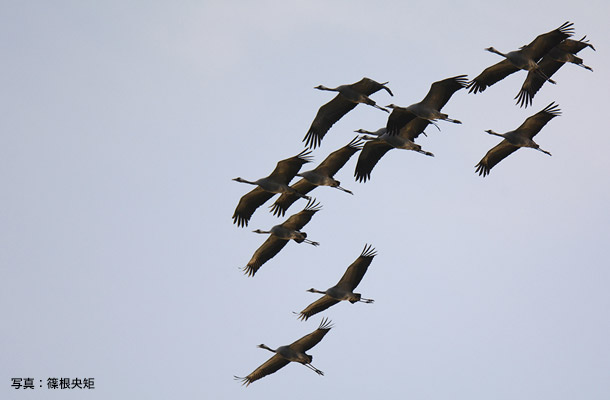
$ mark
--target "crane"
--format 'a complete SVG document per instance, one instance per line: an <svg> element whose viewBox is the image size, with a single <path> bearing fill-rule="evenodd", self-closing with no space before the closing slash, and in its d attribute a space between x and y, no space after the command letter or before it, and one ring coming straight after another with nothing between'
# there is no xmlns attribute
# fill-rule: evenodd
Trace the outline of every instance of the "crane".
<svg viewBox="0 0 610 400"><path fill-rule="evenodd" d="M314 148L321 144L323 138L331 127L346 114L353 109L360 103L366 104L382 110L388 112L388 110L377 105L369 96L382 89L386 90L393 97L392 91L385 85L389 82L379 83L371 79L365 77L355 83L331 88L321 85L315 87L315 89L321 90L338 92L338 94L329 102L320 107L306 135L303 140L308 148Z"/></svg>
<svg viewBox="0 0 610 400"><path fill-rule="evenodd" d="M538 63L540 69L548 78L555 73L566 63L572 63L588 70L592 72L592 68L583 64L583 60L575 55L585 47L589 47L595 51L593 45L589 43L586 36L579 40L566 39L558 45L551 49ZM522 86L520 91L515 98L521 107L531 105L534 96L540 89L546 80L539 75L530 71Z"/></svg>
<svg viewBox="0 0 610 400"><path fill-rule="evenodd" d="M311 162L310 151L304 150L295 156L279 161L273 171L269 176L253 181L246 180L239 177L232 180L258 186L245 195L241 197L233 215L233 222L240 227L245 227L255 210L277 193L298 193L288 186L289 182L299 171L302 166L306 163ZM297 194L296 195L310 200L309 196Z"/></svg>
<svg viewBox="0 0 610 400"><path fill-rule="evenodd" d="M310 199L303 210L293 215L281 224L274 226L268 231L263 231L259 229L252 232L263 234L270 234L266 241L257 249L245 268L243 269L246 275L253 277L263 264L274 257L291 239L300 244L304 242L316 246L320 244L309 240L306 233L300 231L311 219L315 213L321 209L320 204L314 199Z"/></svg>
<svg viewBox="0 0 610 400"><path fill-rule="evenodd" d="M558 28L544 34L538 35L532 42L527 45L523 46L518 50L504 54L492 47L484 49L504 57L504 60L487 68L480 74L468 83L469 93L475 93L482 92L488 87L503 79L509 75L522 69L535 73L545 80L555 84L539 67L537 63L542 57L554 47L573 34L573 23L566 22Z"/></svg>
<svg viewBox="0 0 610 400"><path fill-rule="evenodd" d="M340 181L334 179L334 175L345 165L352 155L362 149L362 140L357 136L346 145L328 155L315 169L296 174L303 178L291 186L298 194L292 193L283 193L275 202L271 207L271 211L278 216L283 216L288 208L301 196L308 193L319 186L330 186L350 194L354 194L349 190L345 189L340 186Z"/></svg>
<svg viewBox="0 0 610 400"><path fill-rule="evenodd" d="M538 144L533 141L533 137L554 117L561 115L561 111L556 104L553 102L539 112L527 118L517 129L501 134L488 129L486 132L492 135L503 137L503 141L488 151L481 161L475 167L477 172L481 175L486 176L495 165L521 147L529 147L540 151L546 154L551 155L548 151L541 149Z"/></svg>
<svg viewBox="0 0 610 400"><path fill-rule="evenodd" d="M440 112L442 108L456 91L465 87L467 83L466 75L460 75L432 83L431 87L423 100L407 107L401 107L391 104L386 107L394 109L388 118L386 127L388 135L397 135L404 126L412 120L416 118L424 119L436 125L435 121L439 119L454 123L461 124L459 120L449 118L448 115Z"/></svg>
<svg viewBox="0 0 610 400"><path fill-rule="evenodd" d="M372 170L379 160L390 150L395 148L398 149L412 150L428 156L434 157L433 153L422 150L420 145L413 142L416 136L423 132L429 121L420 118L416 118L403 127L398 135L388 135L386 127L381 128L374 132L361 129L354 131L356 132L366 134L360 137L368 141L359 155L354 174L357 181L362 182L366 182L370 177Z"/></svg>
<svg viewBox="0 0 610 400"><path fill-rule="evenodd" d="M346 300L353 304L357 302L372 303L372 299L361 298L361 294L353 292L361 281L373 259L377 254L375 250L372 246L367 244L360 255L347 269L344 274L336 285L324 291L317 290L313 288L306 290L309 292L323 294L324 296L312 303L299 313L299 319L306 320L310 317L334 305L343 300Z"/></svg>
<svg viewBox="0 0 610 400"><path fill-rule="evenodd" d="M313 357L306 352L319 343L330 330L333 326L331 321L324 317L316 330L306 335L289 345L281 346L276 349L273 349L263 344L258 345L257 347L276 353L246 377L240 377L234 376L235 379L242 381L242 384L247 386L253 382L277 371L292 362L297 362L302 364L315 372L319 375L325 375L322 371L316 368L311 364Z"/></svg>

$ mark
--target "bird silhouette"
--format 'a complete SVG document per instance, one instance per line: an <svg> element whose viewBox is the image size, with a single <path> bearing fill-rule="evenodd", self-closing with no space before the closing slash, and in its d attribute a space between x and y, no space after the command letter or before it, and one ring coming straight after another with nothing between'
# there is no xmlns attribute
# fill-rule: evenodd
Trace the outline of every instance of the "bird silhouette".
<svg viewBox="0 0 610 400"><path fill-rule="evenodd" d="M274 226L269 231L265 231L258 229L252 232L263 234L270 234L266 241L258 248L244 269L245 274L249 276L254 276L261 266L276 255L291 239L300 244L304 242L316 246L320 244L307 239L307 234L300 231L311 219L315 213L321 209L320 203L316 203L315 199L311 199L303 210L293 215L281 224Z"/></svg>
<svg viewBox="0 0 610 400"><path fill-rule="evenodd" d="M355 83L347 85L342 85L335 88L331 88L321 85L314 88L320 90L339 92L330 102L329 102L320 107L306 135L303 140L308 148L314 148L320 145L322 140L330 128L340 119L360 103L366 104L382 110L388 112L385 108L376 105L376 102L367 97L384 88L393 97L392 91L385 85L389 82L379 83L366 77Z"/></svg>
<svg viewBox="0 0 610 400"><path fill-rule="evenodd" d="M374 248L370 245L366 245L360 255L347 269L344 274L336 285L324 291L317 290L313 288L309 289L308 292L323 294L324 296L312 303L299 313L299 319L306 320L312 316L334 305L343 300L349 301L352 304L357 302L372 303L372 299L361 298L361 294L353 292L361 281L373 259L377 254Z"/></svg>
<svg viewBox="0 0 610 400"><path fill-rule="evenodd" d="M542 149L533 141L533 137L553 118L560 115L561 112L557 105L553 102L539 112L527 118L517 129L501 134L488 129L486 132L493 135L503 137L503 141L488 151L481 161L475 166L476 170L480 175L484 176L488 175L491 169L502 160L517 150L522 147L529 147L540 151L546 154L551 155L548 151Z"/></svg>
<svg viewBox="0 0 610 400"><path fill-rule="evenodd" d="M248 386L251 383L275 372L292 362L297 362L311 369L319 375L325 375L322 371L316 368L311 363L314 357L305 353L319 343L330 330L333 326L330 320L323 318L318 328L310 334L306 335L289 345L281 346L276 349L273 349L263 344L258 345L257 347L276 353L273 356L247 376L243 377L234 376L235 379L242 381L242 385Z"/></svg>
<svg viewBox="0 0 610 400"><path fill-rule="evenodd" d="M319 186L328 186L333 187L348 193L353 194L350 190L345 189L340 186L340 181L334 179L334 175L345 165L352 155L361 150L363 141L358 136L346 145L328 155L317 167L310 171L302 172L296 175L303 178L291 186L297 193L283 193L275 202L271 207L271 211L278 216L283 216L288 208L303 195L308 193Z"/></svg>
<svg viewBox="0 0 610 400"><path fill-rule="evenodd" d="M299 171L302 166L306 163L311 162L310 151L305 150L295 156L278 162L275 169L269 176L253 181L246 180L239 177L232 180L258 186L245 195L241 197L233 216L233 222L240 227L246 227L254 211L277 193L298 193L287 185ZM305 198L309 200L309 196L297 194L297 196Z"/></svg>

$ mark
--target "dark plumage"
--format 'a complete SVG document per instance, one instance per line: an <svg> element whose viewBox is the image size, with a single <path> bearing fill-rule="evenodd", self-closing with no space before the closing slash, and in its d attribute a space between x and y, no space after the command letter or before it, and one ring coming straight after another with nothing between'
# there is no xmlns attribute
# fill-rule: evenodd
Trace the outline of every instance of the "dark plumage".
<svg viewBox="0 0 610 400"><path fill-rule="evenodd" d="M322 371L314 367L311 363L314 357L305 353L318 344L333 326L330 320L324 318L317 329L311 333L290 344L291 345L281 346L274 350L263 344L257 346L275 353L272 357L256 369L246 377L239 377L235 376L235 379L242 381L242 384L247 386L251 383L275 372L282 368L291 362L297 362L302 364L311 369L319 375L324 375Z"/></svg>
<svg viewBox="0 0 610 400"><path fill-rule="evenodd" d="M521 147L530 147L549 155L550 153L542 149L533 141L533 137L553 118L560 115L561 112L557 105L553 102L539 112L528 118L517 129L501 134L488 129L486 132L493 135L499 136L505 138L502 142L491 149L476 166L476 172L485 177L495 165Z"/></svg>
<svg viewBox="0 0 610 400"><path fill-rule="evenodd" d="M307 234L300 231L311 219L315 213L321 209L320 203L316 203L315 199L311 199L304 209L288 218L286 221L279 225L274 226L270 231L255 230L254 232L264 234L270 234L266 241L258 248L244 269L246 275L253 277L263 264L276 255L291 239L299 243L305 242L316 246L320 244L307 239Z"/></svg>
<svg viewBox="0 0 610 400"><path fill-rule="evenodd" d="M583 60L575 55L581 50L587 47L596 50L584 37L579 40L566 39L552 49L538 62L538 66L545 76L550 77L554 74L566 63L572 63L591 71L591 68L583 64ZM533 97L540 89L546 80L538 74L530 71L522 86L520 91L515 98L521 107L525 107L532 105Z"/></svg>
<svg viewBox="0 0 610 400"><path fill-rule="evenodd" d="M235 224L241 227L247 226L248 222L255 210L277 193L295 193L295 190L288 186L289 183L305 163L311 162L310 151L305 150L295 156L278 162L275 169L269 176L253 181L248 181L239 177L232 179L239 182L257 185L257 187L242 197L239 202L232 217ZM309 197L303 195L299 197L303 197L309 199Z"/></svg>
<svg viewBox="0 0 610 400"><path fill-rule="evenodd" d="M392 135L398 134L403 127L412 120L416 118L424 119L434 124L436 120L444 120L455 123L461 124L460 121L449 118L448 115L440 112L455 92L467 86L467 82L466 75L460 75L439 81L433 83L424 99L418 103L413 104L407 107L399 107L393 104L386 106L393 109L388 119L386 126L387 134Z"/></svg>
<svg viewBox="0 0 610 400"><path fill-rule="evenodd" d="M298 194L292 193L283 193L275 202L271 208L274 215L283 216L288 208L303 195L308 193L319 186L328 186L336 188L351 194L352 192L341 187L339 181L334 179L334 175L345 165L352 155L362 149L362 140L356 137L346 145L328 155L315 169L296 174L303 178L291 186Z"/></svg>
<svg viewBox="0 0 610 400"><path fill-rule="evenodd" d="M376 82L366 77L355 83L347 85L342 85L335 88L330 88L320 85L314 89L340 92L331 101L320 107L306 135L303 140L308 148L314 148L321 144L321 141L328 131L336 122L360 103L363 103L388 112L389 111L381 107L377 106L374 100L367 97L380 90L383 89L393 96L392 91L385 85L389 82L381 83Z"/></svg>
<svg viewBox="0 0 610 400"><path fill-rule="evenodd" d="M388 135L385 127L373 132L360 129L355 132L368 134L361 137L368 141L364 146L358 158L354 174L357 181L362 182L366 182L370 177L372 170L380 159L391 149L399 149L412 150L428 156L434 156L432 153L422 150L421 146L412 141L424 130L430 121L419 118L415 118L405 125L400 131L398 135Z"/></svg>
<svg viewBox="0 0 610 400"><path fill-rule="evenodd" d="M312 288L308 290L310 292L323 294L324 296L312 303L299 313L300 320L306 320L310 317L334 305L343 300L346 300L353 304L357 302L372 303L373 299L363 299L359 293L354 293L353 291L361 281L373 259L377 254L374 248L370 245L366 245L360 255L347 269L342 277L336 285L324 291L320 291Z"/></svg>

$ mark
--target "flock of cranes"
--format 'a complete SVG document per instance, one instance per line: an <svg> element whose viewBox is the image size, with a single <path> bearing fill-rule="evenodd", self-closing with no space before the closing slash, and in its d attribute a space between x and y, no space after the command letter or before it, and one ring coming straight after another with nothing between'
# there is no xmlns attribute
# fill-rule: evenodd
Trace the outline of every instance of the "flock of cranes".
<svg viewBox="0 0 610 400"><path fill-rule="evenodd" d="M233 215L233 221L239 227L246 227L255 211L276 194L281 194L271 207L271 213L282 218L290 206L301 198L309 200L304 208L281 223L267 230L255 229L256 233L269 235L244 268L245 274L252 277L290 241L318 246L318 242L312 241L302 229L321 208L320 202L307 195L318 186L328 186L353 195L333 177L355 153L360 152L354 174L356 181L365 182L370 179L372 170L386 152L392 149L411 150L433 158L433 153L422 149L415 141L430 123L440 130L438 120L462 125L460 121L440 111L458 90L467 88L469 93L479 93L520 69L528 71L527 77L515 99L521 108L531 106L535 95L546 82L556 84L551 78L564 63L572 63L591 71L576 54L586 47L594 48L584 37L579 40L568 39L573 35L573 23L567 22L556 29L538 36L530 43L514 51L503 53L491 47L484 50L503 56L503 60L485 69L476 77L469 81L466 75L458 75L432 83L430 89L422 101L403 107L392 104L382 107L369 97L382 89L393 96L387 82L379 83L366 77L355 83L331 88L319 84L315 89L338 92L332 100L320 107L303 141L307 148L295 156L279 161L270 176L253 181L237 178L233 180L257 186L253 190L241 197ZM320 145L332 126L360 103L388 112L387 125L373 132L362 129L354 131L360 134L343 147L331 153L316 168L300 173L301 168L312 160L311 151ZM533 138L550 120L561 114L559 106L553 102L542 110L529 117L517 129L504 133L486 130L488 134L503 137L502 141L487 152L475 167L475 173L486 177L494 166L521 147L529 147L550 155L548 151L541 149ZM377 253L372 245L366 244L360 255L347 269L337 284L325 290L309 289L308 292L324 295L296 314L303 322L341 301L372 303L373 299L367 299L354 292ZM246 385L275 372L291 362L299 362L322 376L322 371L310 365L314 357L305 353L319 343L332 327L331 321L324 317L316 330L291 344L273 349L263 344L257 346L275 353L272 357L245 377L235 377ZM289 183L297 176L301 178L294 185Z"/></svg>

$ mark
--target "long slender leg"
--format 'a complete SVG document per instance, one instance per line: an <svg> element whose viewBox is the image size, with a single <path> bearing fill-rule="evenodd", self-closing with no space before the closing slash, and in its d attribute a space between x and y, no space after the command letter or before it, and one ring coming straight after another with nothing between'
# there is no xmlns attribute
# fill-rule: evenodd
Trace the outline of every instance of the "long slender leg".
<svg viewBox="0 0 610 400"><path fill-rule="evenodd" d="M314 367L313 365L309 364L302 364L304 365L311 369L318 374L323 376L325 374L322 371Z"/></svg>

